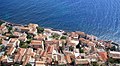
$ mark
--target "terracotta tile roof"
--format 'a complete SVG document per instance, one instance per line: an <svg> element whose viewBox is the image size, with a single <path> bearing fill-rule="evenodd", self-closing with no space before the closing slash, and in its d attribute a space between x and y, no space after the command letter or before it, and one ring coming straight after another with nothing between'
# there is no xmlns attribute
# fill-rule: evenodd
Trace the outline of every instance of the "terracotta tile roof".
<svg viewBox="0 0 120 66"><path fill-rule="evenodd" d="M38 54L43 50L41 48L37 48L36 54Z"/></svg>
<svg viewBox="0 0 120 66"><path fill-rule="evenodd" d="M18 53L22 55L22 57L25 53L26 49L24 48L19 48L18 51Z"/></svg>
<svg viewBox="0 0 120 66"><path fill-rule="evenodd" d="M14 47L11 47L7 52L8 55L12 53L15 49Z"/></svg>
<svg viewBox="0 0 120 66"><path fill-rule="evenodd" d="M41 40L43 40L46 36L42 34L40 34L35 36L34 35L34 39Z"/></svg>
<svg viewBox="0 0 120 66"><path fill-rule="evenodd" d="M32 48L27 48L25 55L26 53L26 55L30 55L32 52Z"/></svg>
<svg viewBox="0 0 120 66"><path fill-rule="evenodd" d="M21 30L28 30L29 32L30 28L28 27L20 27Z"/></svg>
<svg viewBox="0 0 120 66"><path fill-rule="evenodd" d="M52 58L48 57L47 57L46 61L48 62L46 63L51 63L52 62Z"/></svg>
<svg viewBox="0 0 120 66"><path fill-rule="evenodd" d="M80 41L85 41L85 39L83 38L79 38Z"/></svg>
<svg viewBox="0 0 120 66"><path fill-rule="evenodd" d="M3 60L7 61L7 56L1 56L0 61L5 61Z"/></svg>
<svg viewBox="0 0 120 66"><path fill-rule="evenodd" d="M72 61L69 55L66 55L65 58L67 62L67 63L71 63Z"/></svg>
<svg viewBox="0 0 120 66"><path fill-rule="evenodd" d="M10 39L9 43L13 43L19 38L10 38Z"/></svg>
<svg viewBox="0 0 120 66"><path fill-rule="evenodd" d="M76 32L78 35L85 36L85 33L83 32L77 32L79 31Z"/></svg>
<svg viewBox="0 0 120 66"><path fill-rule="evenodd" d="M31 43L31 45L42 45L42 41L38 40L32 40Z"/></svg>
<svg viewBox="0 0 120 66"><path fill-rule="evenodd" d="M46 39L45 44L59 44L59 40L47 40Z"/></svg>
<svg viewBox="0 0 120 66"><path fill-rule="evenodd" d="M53 51L54 49L54 46L50 46L52 45L48 46L47 51L50 55Z"/></svg>
<svg viewBox="0 0 120 66"><path fill-rule="evenodd" d="M18 62L17 61L19 57L19 54L16 54L14 58L14 62Z"/></svg>
<svg viewBox="0 0 120 66"><path fill-rule="evenodd" d="M108 57L107 56L107 52L98 52L98 53L101 57L103 61L107 61Z"/></svg>
<svg viewBox="0 0 120 66"><path fill-rule="evenodd" d="M24 66L29 62L30 58L30 56L28 54L25 59L25 62L24 60L22 65Z"/></svg>
<svg viewBox="0 0 120 66"><path fill-rule="evenodd" d="M7 44L7 47L13 47L13 44Z"/></svg>
<svg viewBox="0 0 120 66"><path fill-rule="evenodd" d="M21 61L23 56L20 54L19 53L18 60L16 60L20 62Z"/></svg>
<svg viewBox="0 0 120 66"><path fill-rule="evenodd" d="M27 38L23 36L20 36L18 39L22 41L28 40L27 39Z"/></svg>
<svg viewBox="0 0 120 66"><path fill-rule="evenodd" d="M86 44L90 46L95 46L95 43L91 42L90 42L88 43Z"/></svg>
<svg viewBox="0 0 120 66"><path fill-rule="evenodd" d="M76 44L71 42L66 43L70 46L74 46L72 47L76 46Z"/></svg>
<svg viewBox="0 0 120 66"><path fill-rule="evenodd" d="M13 32L13 35L18 36L22 35L22 33L18 32Z"/></svg>
<svg viewBox="0 0 120 66"><path fill-rule="evenodd" d="M96 44L91 41L90 41L83 38L78 39L83 43L88 45L89 46L96 46L94 45Z"/></svg>
<svg viewBox="0 0 120 66"><path fill-rule="evenodd" d="M16 55L15 56L14 62L18 62L17 61L21 62L22 59L24 54L25 54L26 49L22 48L18 48L18 51Z"/></svg>
<svg viewBox="0 0 120 66"><path fill-rule="evenodd" d="M42 51L44 52L40 55L43 57L43 56L47 56L47 52L46 51Z"/></svg>

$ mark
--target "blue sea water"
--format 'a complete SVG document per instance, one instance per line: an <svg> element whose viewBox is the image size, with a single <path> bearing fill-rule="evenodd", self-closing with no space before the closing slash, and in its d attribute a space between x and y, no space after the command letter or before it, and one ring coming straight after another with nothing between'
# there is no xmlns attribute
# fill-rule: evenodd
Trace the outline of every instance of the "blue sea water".
<svg viewBox="0 0 120 66"><path fill-rule="evenodd" d="M43 27L50 27L56 29L60 29L68 31L83 31L89 34L92 34L97 36L101 39L110 40L114 40L112 41L118 42L120 43L120 6L120 0L0 0L0 19L6 20L12 22L22 24L27 24L31 22L34 23L36 23L42 26Z"/></svg>

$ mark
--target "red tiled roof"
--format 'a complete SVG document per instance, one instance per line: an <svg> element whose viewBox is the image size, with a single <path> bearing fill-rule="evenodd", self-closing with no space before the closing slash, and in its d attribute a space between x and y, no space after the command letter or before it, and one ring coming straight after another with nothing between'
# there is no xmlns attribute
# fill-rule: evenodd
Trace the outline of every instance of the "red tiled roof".
<svg viewBox="0 0 120 66"><path fill-rule="evenodd" d="M68 63L71 63L72 61L69 55L66 55L65 58Z"/></svg>
<svg viewBox="0 0 120 66"><path fill-rule="evenodd" d="M51 54L53 52L54 48L54 46L49 46L48 45L47 52Z"/></svg>
<svg viewBox="0 0 120 66"><path fill-rule="evenodd" d="M31 45L42 45L42 41L38 40L32 40L31 43Z"/></svg>
<svg viewBox="0 0 120 66"><path fill-rule="evenodd" d="M24 66L29 62L30 58L30 57L31 56L27 55L24 62L23 61L23 66Z"/></svg>
<svg viewBox="0 0 120 66"><path fill-rule="evenodd" d="M18 62L17 61L19 57L19 54L16 54L14 60L14 62Z"/></svg>
<svg viewBox="0 0 120 66"><path fill-rule="evenodd" d="M18 51L18 53L22 55L23 56L25 52L26 49L22 48L19 48Z"/></svg>
<svg viewBox="0 0 120 66"><path fill-rule="evenodd" d="M98 53L101 57L103 60L104 61L106 61L108 59L107 54L107 52L98 52Z"/></svg>
<svg viewBox="0 0 120 66"><path fill-rule="evenodd" d="M7 51L8 56L10 53L11 55L11 52L16 48L12 47Z"/></svg>
<svg viewBox="0 0 120 66"><path fill-rule="evenodd" d="M18 61L20 62L22 59L22 55L20 54L19 53Z"/></svg>

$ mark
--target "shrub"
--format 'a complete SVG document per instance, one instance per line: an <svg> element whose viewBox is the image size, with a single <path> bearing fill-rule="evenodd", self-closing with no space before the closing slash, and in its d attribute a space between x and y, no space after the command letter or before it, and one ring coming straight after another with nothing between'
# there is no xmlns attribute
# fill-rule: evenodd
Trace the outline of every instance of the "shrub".
<svg viewBox="0 0 120 66"><path fill-rule="evenodd" d="M0 21L0 25L1 25L6 22Z"/></svg>
<svg viewBox="0 0 120 66"><path fill-rule="evenodd" d="M27 66L32 66L32 65L28 63L29 64L24 65Z"/></svg>
<svg viewBox="0 0 120 66"><path fill-rule="evenodd" d="M21 66L19 64L15 64L12 66Z"/></svg>
<svg viewBox="0 0 120 66"><path fill-rule="evenodd" d="M51 38L58 39L59 39L60 35L55 33L55 34L52 35Z"/></svg>
<svg viewBox="0 0 120 66"><path fill-rule="evenodd" d="M63 36L59 39L66 39L66 36Z"/></svg>
<svg viewBox="0 0 120 66"><path fill-rule="evenodd" d="M80 48L79 47L79 51L80 53L84 53L84 50Z"/></svg>
<svg viewBox="0 0 120 66"><path fill-rule="evenodd" d="M96 62L95 62L90 63L94 66L98 66L100 65Z"/></svg>
<svg viewBox="0 0 120 66"><path fill-rule="evenodd" d="M45 28L39 27L37 27L37 32L39 33L43 33L44 29Z"/></svg>
<svg viewBox="0 0 120 66"><path fill-rule="evenodd" d="M0 39L0 44L2 44L2 39Z"/></svg>
<svg viewBox="0 0 120 66"><path fill-rule="evenodd" d="M23 48L27 48L28 46L27 42L20 41L20 47Z"/></svg>

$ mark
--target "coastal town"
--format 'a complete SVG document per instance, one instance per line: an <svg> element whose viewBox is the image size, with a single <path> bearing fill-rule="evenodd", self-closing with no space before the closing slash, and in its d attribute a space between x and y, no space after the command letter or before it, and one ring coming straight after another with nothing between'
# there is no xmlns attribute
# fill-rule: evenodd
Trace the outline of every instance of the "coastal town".
<svg viewBox="0 0 120 66"><path fill-rule="evenodd" d="M27 25L22 25L10 23L2 20L0 20L0 66L120 66L120 48L119 44L115 43L112 41L107 41L99 39L95 36L93 35L89 35L84 32L78 31L71 32L67 32L62 30L56 30L48 28L44 28L36 24L31 23Z"/></svg>

